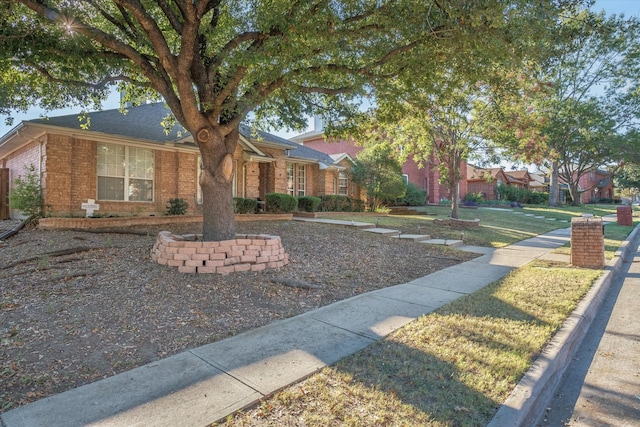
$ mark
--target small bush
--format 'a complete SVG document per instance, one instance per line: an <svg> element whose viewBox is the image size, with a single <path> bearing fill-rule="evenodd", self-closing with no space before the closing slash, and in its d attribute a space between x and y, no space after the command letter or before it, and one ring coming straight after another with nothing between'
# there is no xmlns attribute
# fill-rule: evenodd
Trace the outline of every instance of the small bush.
<svg viewBox="0 0 640 427"><path fill-rule="evenodd" d="M274 213L291 213L297 208L298 202L297 198L288 194L276 193L268 193L265 197L266 207L269 212Z"/></svg>
<svg viewBox="0 0 640 427"><path fill-rule="evenodd" d="M340 195L323 195L321 198L321 205L320 210L326 212L363 212L365 206L363 201L346 196Z"/></svg>
<svg viewBox="0 0 640 427"><path fill-rule="evenodd" d="M619 204L621 203L621 199L607 198L598 198L597 201L597 203L604 204Z"/></svg>
<svg viewBox="0 0 640 427"><path fill-rule="evenodd" d="M426 191L415 184L410 182L406 186L406 190L404 196L393 201L393 204L399 206L424 206L426 203Z"/></svg>
<svg viewBox="0 0 640 427"><path fill-rule="evenodd" d="M25 176L22 176L15 179L14 187L10 194L9 207L16 209L29 218L39 218L43 217L43 199L40 184L39 174L36 170L34 165L30 165Z"/></svg>
<svg viewBox="0 0 640 427"><path fill-rule="evenodd" d="M251 214L256 212L257 206L257 200L248 198L235 197L233 200L233 208L235 214Z"/></svg>
<svg viewBox="0 0 640 427"><path fill-rule="evenodd" d="M465 203L466 202L473 202L477 204L482 202L484 201L484 197L482 193L467 193L464 198Z"/></svg>
<svg viewBox="0 0 640 427"><path fill-rule="evenodd" d="M317 212L321 202L321 198L310 196L304 196L302 197L298 197L298 209L302 211L309 212Z"/></svg>
<svg viewBox="0 0 640 427"><path fill-rule="evenodd" d="M173 198L169 200L167 206L166 205L165 215L186 215L189 205L185 199L181 198Z"/></svg>
<svg viewBox="0 0 640 427"><path fill-rule="evenodd" d="M500 184L498 187L498 191L501 200L512 202L517 202L525 204L546 204L548 201L548 193L544 193L534 192L530 190L516 187L504 184Z"/></svg>

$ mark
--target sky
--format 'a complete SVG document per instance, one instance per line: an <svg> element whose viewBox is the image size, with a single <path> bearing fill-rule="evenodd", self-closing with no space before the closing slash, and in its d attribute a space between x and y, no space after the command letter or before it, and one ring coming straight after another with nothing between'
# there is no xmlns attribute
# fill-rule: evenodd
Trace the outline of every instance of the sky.
<svg viewBox="0 0 640 427"><path fill-rule="evenodd" d="M23 120L27 120L36 119L44 115L51 117L73 114L80 112L77 108L63 109L46 112L38 107L32 107L26 113L16 112L11 116L15 119L13 123L10 127L5 124L5 116L0 115L0 137L4 135ZM608 14L623 14L626 16L640 16L640 0L596 0L592 10L599 11L603 10ZM103 109L119 108L119 94L113 93L107 101L103 105ZM288 138L296 135L300 132L291 132L285 130L272 132L280 137ZM309 125L311 131L312 120L310 120Z"/></svg>

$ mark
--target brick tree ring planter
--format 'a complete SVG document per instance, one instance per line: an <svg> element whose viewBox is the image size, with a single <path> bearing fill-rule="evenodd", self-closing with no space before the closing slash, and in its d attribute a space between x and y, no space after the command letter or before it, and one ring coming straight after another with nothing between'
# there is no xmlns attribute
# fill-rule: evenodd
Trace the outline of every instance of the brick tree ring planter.
<svg viewBox="0 0 640 427"><path fill-rule="evenodd" d="M200 241L201 235L175 235L168 231L161 231L151 251L151 257L154 262L172 267L177 267L178 271L186 273L209 273L226 274L243 271L258 271L283 267L289 262L288 256L285 252L279 236L261 234L257 235L237 235L237 239L224 241Z"/></svg>

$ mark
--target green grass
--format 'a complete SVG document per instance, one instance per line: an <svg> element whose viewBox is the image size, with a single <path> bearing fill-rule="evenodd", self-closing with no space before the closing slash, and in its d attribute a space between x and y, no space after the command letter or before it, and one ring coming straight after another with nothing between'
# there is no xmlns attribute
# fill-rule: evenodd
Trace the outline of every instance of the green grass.
<svg viewBox="0 0 640 427"><path fill-rule="evenodd" d="M222 425L235 426L317 425L330 426L475 426L486 425L529 367L536 356L561 325L600 274L598 270L574 269L563 264L541 263L537 262L520 269L475 293L455 301L405 326L381 341L264 401L257 409L228 418Z"/></svg>
<svg viewBox="0 0 640 427"><path fill-rule="evenodd" d="M357 221L370 222L384 228L397 229L405 233L418 234L427 234L434 238L463 240L465 244L496 247L503 247L528 238L559 228L569 227L571 218L587 213L601 216L616 213L616 205L590 205L579 207L570 206L557 208L533 207L528 206L522 209L500 210L482 208L474 209L461 208L459 213L460 219L470 220L480 219L480 227L462 229L443 226L433 220L438 219L444 219L450 217L450 208L445 206L430 206L423 208L415 215L391 215L371 216L365 217L337 215L332 218L345 220L353 219ZM526 216L526 214L545 217L544 219ZM554 221L546 219L554 217Z"/></svg>
<svg viewBox="0 0 640 427"><path fill-rule="evenodd" d="M465 296L399 329L386 338L295 385L279 392L250 411L237 413L218 425L241 426L321 425L326 426L482 426L488 423L534 361L602 272L598 270L575 268L566 263L536 260L473 294ZM507 212L479 209L463 211L462 219L480 218L480 230L465 230L465 242L488 246L501 246L570 224L526 217ZM380 217L380 226L411 232L411 227L431 227L433 237L446 237L450 231L434 224L433 217L447 217L448 209L428 207L429 219L423 215L390 217ZM599 216L615 212L615 208L587 206L581 209L572 208L523 210L541 216L568 220L583 213L593 213ZM606 225L605 244L607 253L613 254L633 228L613 224Z"/></svg>

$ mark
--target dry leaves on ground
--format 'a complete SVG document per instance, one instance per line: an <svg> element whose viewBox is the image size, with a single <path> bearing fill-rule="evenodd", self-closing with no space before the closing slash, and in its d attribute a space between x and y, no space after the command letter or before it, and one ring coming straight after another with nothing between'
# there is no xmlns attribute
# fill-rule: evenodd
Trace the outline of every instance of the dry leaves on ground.
<svg viewBox="0 0 640 427"><path fill-rule="evenodd" d="M45 231L27 227L0 245L0 349L0 412L60 392L208 343L369 291L406 282L468 259L475 255L439 247L381 236L346 227L290 221L237 223L237 233L269 233L281 236L291 264L279 270L260 272L244 272L225 276L180 274L174 269L150 262L149 252L160 229L141 227L125 229L118 233L99 233L83 231ZM201 225L162 227L177 233L199 232ZM287 286L288 283L315 285L307 287Z"/></svg>

